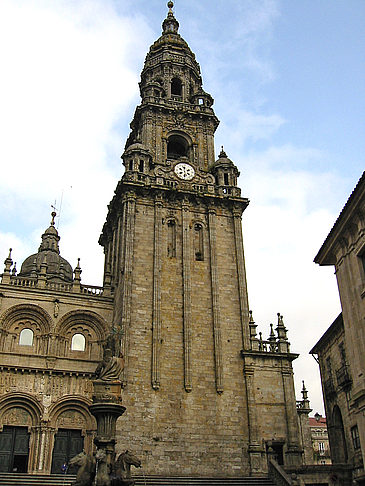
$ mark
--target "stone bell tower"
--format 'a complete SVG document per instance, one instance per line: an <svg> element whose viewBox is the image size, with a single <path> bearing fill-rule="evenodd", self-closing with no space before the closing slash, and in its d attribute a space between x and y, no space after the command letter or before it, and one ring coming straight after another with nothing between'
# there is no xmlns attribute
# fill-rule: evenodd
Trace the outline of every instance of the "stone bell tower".
<svg viewBox="0 0 365 486"><path fill-rule="evenodd" d="M219 122L212 108L213 98L203 90L199 65L188 45L178 33L179 24L172 11L173 3L168 2L169 12L163 23L163 34L151 47L146 57L140 84L141 103L136 109L122 158L125 171L117 186L100 239L105 253L104 287L110 288L114 296L114 328L121 328L122 338L121 348L125 359L123 401L127 409L118 441L119 446L133 449L140 457L147 473L173 475L246 475L263 471L267 465L265 441L276 435L269 424L267 433L260 433L266 426L256 423L254 436L250 430L250 408L255 390L248 391L244 368L249 361L250 386L256 386L261 370L269 376L270 386L278 386L277 397L267 398L281 403L284 425L288 419L283 403L288 395L292 399L294 388L287 394L280 370L285 367L290 376L292 355L282 332L282 359L273 365L273 355L280 349L271 339L270 348L257 339L249 314L242 238L241 217L248 203L237 186L238 169L223 150L215 161L214 134ZM273 381L267 369L280 371ZM274 417L272 421L280 431L283 424ZM262 354L272 359L257 361ZM296 421L294 397L292 420ZM254 455L249 451L253 436Z"/></svg>

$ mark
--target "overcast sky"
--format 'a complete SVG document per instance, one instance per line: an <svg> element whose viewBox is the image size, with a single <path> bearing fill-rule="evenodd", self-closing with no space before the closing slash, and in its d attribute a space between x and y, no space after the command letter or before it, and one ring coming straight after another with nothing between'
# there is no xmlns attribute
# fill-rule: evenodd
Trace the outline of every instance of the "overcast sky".
<svg viewBox="0 0 365 486"><path fill-rule="evenodd" d="M301 379L305 379L314 412L323 410L317 365L307 353L340 312L334 268L321 268L313 263L313 259L364 169L365 57L365 2L361 0L176 0L174 10L180 25L180 33L189 44L201 66L204 87L215 99L214 109L221 122L216 134L216 154L223 144L228 156L239 166L241 193L252 201L244 214L243 226L250 306L264 338L268 337L270 322L276 323L276 312L283 314L293 352L302 354L294 364L297 397L300 398ZM18 267L27 256L37 251L42 233L49 223L51 204L57 203L61 253L74 267L80 256L83 284L102 284L103 256L98 239L114 189L122 174L121 156L135 107L139 103L138 80L149 45L161 34L161 24L167 12L166 1L155 0L0 0L0 152L2 173L0 181L0 258L5 259L10 246Z"/></svg>

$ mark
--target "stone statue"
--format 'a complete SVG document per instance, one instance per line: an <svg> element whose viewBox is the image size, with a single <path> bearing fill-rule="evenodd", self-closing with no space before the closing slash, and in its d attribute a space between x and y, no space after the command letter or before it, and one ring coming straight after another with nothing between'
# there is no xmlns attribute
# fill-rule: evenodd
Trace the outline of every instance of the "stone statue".
<svg viewBox="0 0 365 486"><path fill-rule="evenodd" d="M96 462L94 457L87 454L83 451L71 459L70 458L69 465L72 466L80 466L77 473L76 480L71 486L90 486L94 480L95 474L95 470Z"/></svg>
<svg viewBox="0 0 365 486"><path fill-rule="evenodd" d="M111 486L133 486L135 483L135 481L131 479L131 465L137 468L141 468L141 461L132 453L127 450L124 453L120 454L115 462L112 475Z"/></svg>
<svg viewBox="0 0 365 486"><path fill-rule="evenodd" d="M95 372L96 376L98 380L107 381L120 381L122 372L124 368L124 361L123 356L120 352L118 356L113 356L112 350L109 348L105 348L104 351L103 360L99 364Z"/></svg>
<svg viewBox="0 0 365 486"><path fill-rule="evenodd" d="M111 466L108 464L106 451L103 449L98 449L93 457L83 451L71 459L69 463L71 465L79 466L76 479L72 486L133 486L135 483L131 477L130 466L141 467L141 461L133 454L127 450L123 453L119 455L112 468L112 473L110 472Z"/></svg>

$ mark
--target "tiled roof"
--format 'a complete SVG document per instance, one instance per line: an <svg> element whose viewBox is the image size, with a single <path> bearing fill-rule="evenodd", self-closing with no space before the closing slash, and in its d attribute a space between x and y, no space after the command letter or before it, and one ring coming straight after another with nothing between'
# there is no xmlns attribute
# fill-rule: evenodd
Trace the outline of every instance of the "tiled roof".
<svg viewBox="0 0 365 486"><path fill-rule="evenodd" d="M315 417L309 417L309 425L313 427L325 427L327 426L326 421L326 417L320 417L318 421Z"/></svg>

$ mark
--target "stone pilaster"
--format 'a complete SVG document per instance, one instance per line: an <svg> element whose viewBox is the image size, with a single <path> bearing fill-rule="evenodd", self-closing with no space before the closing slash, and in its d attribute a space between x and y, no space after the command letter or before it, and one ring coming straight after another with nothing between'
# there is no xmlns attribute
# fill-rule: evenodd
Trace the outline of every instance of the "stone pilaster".
<svg viewBox="0 0 365 486"><path fill-rule="evenodd" d="M116 243L116 251L115 274L114 272L115 277L114 279L115 285L117 285L119 281L120 275L120 258L121 250L120 252L121 246L121 238L122 216L120 213L118 216L117 230Z"/></svg>
<svg viewBox="0 0 365 486"><path fill-rule="evenodd" d="M191 352L191 261L189 221L189 206L187 201L183 201L182 206L182 248L183 284L183 316L184 338L184 386L186 391L189 392L192 390L192 375Z"/></svg>
<svg viewBox="0 0 365 486"><path fill-rule="evenodd" d="M125 362L125 366L122 377L122 384L124 388L127 384L128 380L129 344L130 336L131 308L132 286L133 252L134 246L135 224L136 202L135 194L130 192L126 194L125 206L126 230L124 233L124 257L123 268L122 285L118 286L118 290L121 294L121 311L120 315L122 332L122 345L121 349Z"/></svg>
<svg viewBox="0 0 365 486"><path fill-rule="evenodd" d="M153 305L152 328L152 374L151 379L153 389L159 389L160 385L160 366L159 355L161 335L161 244L162 218L161 214L163 203L161 194L157 194L155 198L154 229L154 251L153 274Z"/></svg>
<svg viewBox="0 0 365 486"><path fill-rule="evenodd" d="M218 393L223 393L223 376L222 353L221 333L220 322L219 299L219 289L217 263L216 240L216 213L214 209L209 209L208 213L209 231L210 261L211 289L212 287L212 306L213 326L214 344L215 366L216 389Z"/></svg>
<svg viewBox="0 0 365 486"><path fill-rule="evenodd" d="M249 349L250 345L249 326L248 327L249 317L249 312L248 297L246 276L242 232L242 225L241 220L242 210L234 207L233 214L235 244L237 271L239 292L240 312L241 318L242 336L244 349Z"/></svg>
<svg viewBox="0 0 365 486"><path fill-rule="evenodd" d="M302 464L302 449L299 442L299 429L297 415L293 378L293 373L291 369L282 369L282 375L286 418L287 428L287 441L286 464L290 466L297 466Z"/></svg>
<svg viewBox="0 0 365 486"><path fill-rule="evenodd" d="M246 386L247 400L247 404L249 439L249 451L251 474L253 476L258 476L262 475L262 466L261 461L262 453L258 433L258 428L257 409L255 400L254 367L244 365L244 373Z"/></svg>

